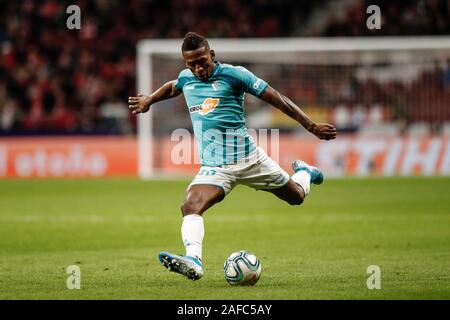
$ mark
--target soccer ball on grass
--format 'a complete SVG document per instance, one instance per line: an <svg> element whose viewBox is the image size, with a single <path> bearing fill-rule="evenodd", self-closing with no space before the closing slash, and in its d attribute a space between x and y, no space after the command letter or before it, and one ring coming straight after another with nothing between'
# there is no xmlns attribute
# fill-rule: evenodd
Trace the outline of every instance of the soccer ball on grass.
<svg viewBox="0 0 450 320"><path fill-rule="evenodd" d="M258 258L253 253L246 251L239 251L231 254L227 259L224 264L224 272L225 278L230 285L253 285L257 283L260 277L261 273L261 264Z"/></svg>

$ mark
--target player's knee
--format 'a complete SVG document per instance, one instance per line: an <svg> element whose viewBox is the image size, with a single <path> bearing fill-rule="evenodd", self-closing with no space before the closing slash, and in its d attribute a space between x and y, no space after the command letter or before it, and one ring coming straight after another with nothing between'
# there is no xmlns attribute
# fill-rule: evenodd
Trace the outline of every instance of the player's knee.
<svg viewBox="0 0 450 320"><path fill-rule="evenodd" d="M190 199L184 201L181 206L181 210L184 217L185 216L191 214L200 214L200 216L203 212L203 207L204 207L200 199Z"/></svg>

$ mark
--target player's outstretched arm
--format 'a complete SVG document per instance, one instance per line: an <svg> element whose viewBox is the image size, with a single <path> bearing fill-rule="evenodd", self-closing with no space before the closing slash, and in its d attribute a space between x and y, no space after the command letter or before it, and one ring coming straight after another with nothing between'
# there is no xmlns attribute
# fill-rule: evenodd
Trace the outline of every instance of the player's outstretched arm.
<svg viewBox="0 0 450 320"><path fill-rule="evenodd" d="M260 98L264 101L274 106L279 109L287 115L295 120L300 123L303 127L316 136L321 139L328 140L336 138L336 129L333 125L326 123L316 123L311 120L297 105L288 98L280 93L276 90L269 86L268 86L265 91L261 94Z"/></svg>
<svg viewBox="0 0 450 320"><path fill-rule="evenodd" d="M176 80L173 80L166 83L152 94L149 96L141 94L137 96L129 97L128 100L128 106L132 113L133 114L144 113L148 111L151 105L157 102L168 99L178 96L181 92L176 89L174 83L175 85Z"/></svg>

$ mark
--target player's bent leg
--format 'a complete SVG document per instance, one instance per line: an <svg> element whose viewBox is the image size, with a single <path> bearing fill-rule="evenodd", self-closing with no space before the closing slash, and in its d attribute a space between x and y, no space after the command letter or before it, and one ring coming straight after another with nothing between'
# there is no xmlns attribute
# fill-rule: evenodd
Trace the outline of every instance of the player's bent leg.
<svg viewBox="0 0 450 320"><path fill-rule="evenodd" d="M219 187L212 185L202 185L193 185L188 189L184 200L181 209L183 216L183 221L181 230L183 243L186 249L186 255L177 255L163 251L159 255L159 259L163 266L170 271L178 273L192 280L198 280L203 276L202 253L202 243L204 236L204 226L202 214L207 209L224 198L225 192Z"/></svg>
<svg viewBox="0 0 450 320"><path fill-rule="evenodd" d="M292 167L295 172L291 177L288 182L288 183L279 188L272 189L268 189L265 191L269 191L275 195L279 198L287 202L292 205L300 205L304 201L305 197L309 194L310 190L310 185L313 184L319 185L323 182L324 178L323 174L319 168L310 165L305 162L300 160L293 161ZM282 169L277 169L280 171Z"/></svg>
<svg viewBox="0 0 450 320"><path fill-rule="evenodd" d="M252 158L249 158L250 164L249 169L242 173L240 175L238 182L249 186L259 190L263 190L272 193L279 198L287 202L291 205L300 205L304 200L307 193L304 188L295 181L294 177L290 177L288 173L281 168L277 162L270 158L264 150L258 147L255 152Z"/></svg>
<svg viewBox="0 0 450 320"><path fill-rule="evenodd" d="M287 202L291 205L299 205L303 203L305 197L305 193L303 189L296 184L291 178L288 183L285 185L279 188L270 190L264 190L272 193L279 198Z"/></svg>

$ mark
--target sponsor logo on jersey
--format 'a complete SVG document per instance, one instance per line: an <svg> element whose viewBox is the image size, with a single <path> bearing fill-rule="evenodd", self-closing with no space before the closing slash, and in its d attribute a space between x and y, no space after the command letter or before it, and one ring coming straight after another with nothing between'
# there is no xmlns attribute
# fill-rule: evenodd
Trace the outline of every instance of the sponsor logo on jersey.
<svg viewBox="0 0 450 320"><path fill-rule="evenodd" d="M202 104L189 107L189 111L190 113L194 112L198 112L201 115L205 115L213 111L219 103L221 99L215 98L206 98L203 102Z"/></svg>

